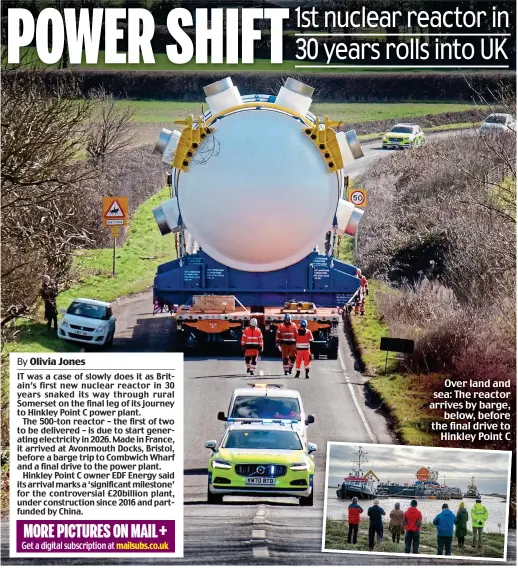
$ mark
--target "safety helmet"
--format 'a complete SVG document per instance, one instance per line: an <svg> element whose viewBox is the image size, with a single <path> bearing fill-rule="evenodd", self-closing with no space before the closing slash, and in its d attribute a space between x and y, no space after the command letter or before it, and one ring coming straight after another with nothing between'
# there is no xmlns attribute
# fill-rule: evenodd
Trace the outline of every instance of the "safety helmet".
<svg viewBox="0 0 518 568"><path fill-rule="evenodd" d="M252 318L250 321L250 326L252 327L256 327L257 325L257 320L256 318Z"/></svg>
<svg viewBox="0 0 518 568"><path fill-rule="evenodd" d="M287 313L284 316L284 321L289 322L291 322L291 314Z"/></svg>
<svg viewBox="0 0 518 568"><path fill-rule="evenodd" d="M304 328L308 327L307 326L307 320L303 320L300 322L300 326Z"/></svg>

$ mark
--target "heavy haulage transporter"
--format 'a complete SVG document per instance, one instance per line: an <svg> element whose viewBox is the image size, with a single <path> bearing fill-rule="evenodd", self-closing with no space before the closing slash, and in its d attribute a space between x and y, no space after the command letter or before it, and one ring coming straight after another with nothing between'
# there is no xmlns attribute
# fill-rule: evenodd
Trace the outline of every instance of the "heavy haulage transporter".
<svg viewBox="0 0 518 568"><path fill-rule="evenodd" d="M276 96L257 94L242 96L229 77L204 88L209 111L196 119L192 116L175 123L184 125L182 131L162 129L156 148L165 163L171 167L171 198L153 211L162 235L175 232L178 258L158 267L154 283L154 298L159 303L179 306L176 313L176 337L182 349L195 347L201 343L223 343L239 345L242 331L252 317L257 318L265 336L265 352L273 352L277 324L281 323L286 312L290 312L295 323L305 318L315 337L314 351L333 359L338 356L338 325L341 318L341 308L351 300L361 287L356 268L331 256L339 235L354 237L364 212L343 198L346 176L343 169L364 155L355 132L336 131L338 124L309 113L314 89L294 79L287 79ZM326 255L317 252L326 234L332 242Z"/></svg>

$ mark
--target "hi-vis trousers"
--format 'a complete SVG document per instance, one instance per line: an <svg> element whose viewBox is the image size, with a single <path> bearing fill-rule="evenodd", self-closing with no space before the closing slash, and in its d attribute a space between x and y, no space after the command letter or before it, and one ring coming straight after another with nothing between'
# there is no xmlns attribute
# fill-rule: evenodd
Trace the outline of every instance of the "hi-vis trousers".
<svg viewBox="0 0 518 568"><path fill-rule="evenodd" d="M297 350L296 359L296 370L300 370L302 362L304 365L306 370L310 368L311 360L310 350Z"/></svg>

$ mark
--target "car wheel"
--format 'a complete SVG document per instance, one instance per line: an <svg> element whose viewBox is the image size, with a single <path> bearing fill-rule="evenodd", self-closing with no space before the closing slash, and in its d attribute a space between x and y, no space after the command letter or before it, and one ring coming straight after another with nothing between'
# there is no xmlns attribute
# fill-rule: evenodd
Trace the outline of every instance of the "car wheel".
<svg viewBox="0 0 518 568"><path fill-rule="evenodd" d="M111 347L113 344L114 339L114 335L115 331L113 331L109 336L106 341L105 344L105 346Z"/></svg>
<svg viewBox="0 0 518 568"><path fill-rule="evenodd" d="M313 490L311 494L311 495L307 497L301 497L299 500L299 505L302 506L313 506L314 502L314 495Z"/></svg>
<svg viewBox="0 0 518 568"><path fill-rule="evenodd" d="M212 494L210 490L210 486L207 489L207 503L210 504L222 504L223 502L223 496L218 494Z"/></svg>

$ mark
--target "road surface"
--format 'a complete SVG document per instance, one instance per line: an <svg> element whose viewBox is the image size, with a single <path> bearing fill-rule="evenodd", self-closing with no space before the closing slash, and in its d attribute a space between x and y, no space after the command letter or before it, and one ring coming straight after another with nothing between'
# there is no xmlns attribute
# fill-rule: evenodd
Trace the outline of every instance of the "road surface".
<svg viewBox="0 0 518 568"><path fill-rule="evenodd" d="M203 447L206 440L220 438L223 432L223 424L215 418L219 410L227 411L232 390L249 382L242 359L213 356L188 358L185 363L185 558L181 560L65 559L8 559L8 522L2 522L2 563L7 564L162 564L316 565L351 564L394 564L395 556L321 553L322 539L326 445L328 441L342 441L358 443L394 443L384 416L366 394L364 377L357 371L345 337L341 330L340 355L337 361L318 360L314 362L310 380L284 377L280 360L265 359L259 362L257 379L287 385L300 391L304 401L306 412L315 414L316 422L308 428L308 440L317 444L314 507L299 508L297 500L289 498L226 498L223 505L206 504L207 464L210 452ZM169 352L172 347L173 320L168 314L151 315L152 293L148 291L114 302L114 312L117 318L117 331L112 352ZM376 158L389 152L376 149L376 144L364 145L366 156L351 174L356 176ZM413 557L397 557L398 564L415 564ZM515 533L510 538L511 552L515 553ZM196 244L189 240L187 244L191 250ZM435 559L434 563L449 564Z"/></svg>

